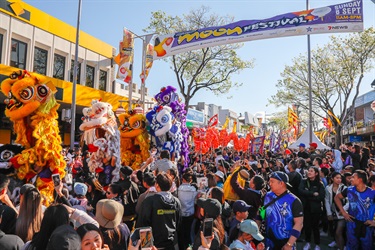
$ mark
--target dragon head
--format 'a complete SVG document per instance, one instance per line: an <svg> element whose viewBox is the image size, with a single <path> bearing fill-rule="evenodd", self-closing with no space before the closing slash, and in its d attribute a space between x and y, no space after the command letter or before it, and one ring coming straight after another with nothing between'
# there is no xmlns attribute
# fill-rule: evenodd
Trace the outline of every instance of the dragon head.
<svg viewBox="0 0 375 250"><path fill-rule="evenodd" d="M127 113L119 115L120 126L119 128L121 135L121 137L130 138L136 137L144 132L146 127L146 117L142 114L137 113L133 112L127 112Z"/></svg>

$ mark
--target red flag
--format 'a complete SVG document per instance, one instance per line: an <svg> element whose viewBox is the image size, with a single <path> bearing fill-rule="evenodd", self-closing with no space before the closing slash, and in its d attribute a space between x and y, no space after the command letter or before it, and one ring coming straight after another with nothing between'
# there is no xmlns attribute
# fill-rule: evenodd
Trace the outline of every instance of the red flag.
<svg viewBox="0 0 375 250"><path fill-rule="evenodd" d="M208 123L208 127L213 127L217 125L218 123L218 114L217 114L213 116L209 119Z"/></svg>

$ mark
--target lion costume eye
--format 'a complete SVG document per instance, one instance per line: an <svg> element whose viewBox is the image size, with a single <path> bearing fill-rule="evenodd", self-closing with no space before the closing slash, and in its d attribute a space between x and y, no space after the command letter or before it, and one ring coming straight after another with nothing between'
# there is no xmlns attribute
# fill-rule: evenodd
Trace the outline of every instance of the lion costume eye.
<svg viewBox="0 0 375 250"><path fill-rule="evenodd" d="M170 115L166 114L162 116L161 120L160 120L162 124L168 123L169 121L169 116Z"/></svg>
<svg viewBox="0 0 375 250"><path fill-rule="evenodd" d="M133 123L132 126L133 129L137 129L141 127L142 124L141 121L137 121Z"/></svg>
<svg viewBox="0 0 375 250"><path fill-rule="evenodd" d="M171 96L167 95L163 97L163 101L167 103L169 102L170 98L170 97Z"/></svg>
<svg viewBox="0 0 375 250"><path fill-rule="evenodd" d="M37 88L37 93L38 97L43 98L45 98L48 94L48 88L44 85L39 85Z"/></svg>
<svg viewBox="0 0 375 250"><path fill-rule="evenodd" d="M21 90L19 94L22 99L26 101L31 99L34 95L34 88L32 87L28 87L26 88L22 90Z"/></svg>

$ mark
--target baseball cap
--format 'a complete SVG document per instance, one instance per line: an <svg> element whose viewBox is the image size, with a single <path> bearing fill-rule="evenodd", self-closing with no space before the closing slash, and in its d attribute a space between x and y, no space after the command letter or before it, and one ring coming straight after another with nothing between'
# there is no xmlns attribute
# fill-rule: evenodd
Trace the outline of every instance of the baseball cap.
<svg viewBox="0 0 375 250"><path fill-rule="evenodd" d="M287 174L283 172L280 171L276 171L271 173L270 178L273 178L283 182L289 186L290 186L289 182L289 178Z"/></svg>
<svg viewBox="0 0 375 250"><path fill-rule="evenodd" d="M74 250L81 249L81 240L79 235L78 234L70 225L66 224L67 225L62 225L56 228L53 232L50 238L47 246L47 250L53 249L54 250Z"/></svg>
<svg viewBox="0 0 375 250"><path fill-rule="evenodd" d="M87 187L84 183L76 182L74 185L74 191L76 195L80 195L85 196L87 192Z"/></svg>
<svg viewBox="0 0 375 250"><path fill-rule="evenodd" d="M204 211L204 212L207 217L212 218L217 218L222 212L222 207L219 201L215 199L207 198L209 199L199 198L197 201L197 205L205 210Z"/></svg>
<svg viewBox="0 0 375 250"><path fill-rule="evenodd" d="M300 147L305 147L307 146L303 143L301 143L297 146Z"/></svg>
<svg viewBox="0 0 375 250"><path fill-rule="evenodd" d="M224 173L222 171L218 170L219 171L215 172L216 173L214 174L222 179L224 179Z"/></svg>
<svg viewBox="0 0 375 250"><path fill-rule="evenodd" d="M245 201L241 200L236 200L238 201L235 201L232 208L234 213L239 212L244 212L248 211L251 206L252 208L252 206L247 204Z"/></svg>
<svg viewBox="0 0 375 250"><path fill-rule="evenodd" d="M258 241L261 241L265 238L260 234L258 226L255 221L248 219L249 220L244 220L244 221L240 223L240 230L245 233L252 235L254 239Z"/></svg>
<svg viewBox="0 0 375 250"><path fill-rule="evenodd" d="M317 143L313 142L309 144L311 148L312 147L316 149L318 147Z"/></svg>

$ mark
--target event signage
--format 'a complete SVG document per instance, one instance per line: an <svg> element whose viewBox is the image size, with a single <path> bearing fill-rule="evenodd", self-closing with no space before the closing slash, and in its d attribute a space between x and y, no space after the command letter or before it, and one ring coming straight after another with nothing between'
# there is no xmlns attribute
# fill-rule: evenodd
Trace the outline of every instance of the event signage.
<svg viewBox="0 0 375 250"><path fill-rule="evenodd" d="M356 32L363 31L363 4L361 0L312 9L288 13L262 20L243 20L223 26L211 27L165 35L157 36L155 40L154 55L154 59L158 59L184 52L220 45L256 40L272 38L311 34L348 32Z"/></svg>
<svg viewBox="0 0 375 250"><path fill-rule="evenodd" d="M201 123L204 123L204 116L203 112L193 109L191 109L189 108L187 113L186 120L189 121Z"/></svg>

